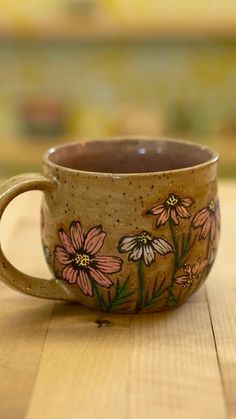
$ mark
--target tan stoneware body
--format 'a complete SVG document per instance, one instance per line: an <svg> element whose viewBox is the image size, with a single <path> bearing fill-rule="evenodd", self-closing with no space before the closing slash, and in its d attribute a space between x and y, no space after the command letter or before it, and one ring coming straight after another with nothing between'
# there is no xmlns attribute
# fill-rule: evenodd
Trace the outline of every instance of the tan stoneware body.
<svg viewBox="0 0 236 419"><path fill-rule="evenodd" d="M14 269L1 253L1 268L3 280L15 288L34 296L76 301L87 307L112 312L130 313L162 311L178 306L182 303L203 284L214 262L219 238L219 207L217 193L217 155L207 149L178 142L161 140L110 140L108 148L114 145L114 153L119 156L119 149L123 158L113 163L120 173L104 172L112 161L103 163L102 150L106 143L102 142L93 147L93 155L90 160L85 154L82 158L85 165L95 168L94 172L64 167L57 162L70 161L73 168L77 159L74 145L52 151L44 158L43 169L44 176L36 175L25 175L12 179L2 186L2 212L10 200L19 193L31 189L40 189L44 190L41 212L41 223L42 241L47 262L55 279L49 281L28 277ZM131 172L135 165L134 150L138 150L138 158L142 158L146 149L161 156L163 143L168 152L170 142L170 164L166 155L161 163L166 170L149 171L155 163L146 161L143 167L147 167L145 173ZM196 149L193 147L198 147L199 156L204 155L204 161L187 167L188 161L195 161ZM131 150L128 162L125 154L130 146ZM122 167L126 171L130 163L131 173L122 172ZM177 151L182 147L186 147L179 156ZM179 165L186 167L174 168Z"/></svg>

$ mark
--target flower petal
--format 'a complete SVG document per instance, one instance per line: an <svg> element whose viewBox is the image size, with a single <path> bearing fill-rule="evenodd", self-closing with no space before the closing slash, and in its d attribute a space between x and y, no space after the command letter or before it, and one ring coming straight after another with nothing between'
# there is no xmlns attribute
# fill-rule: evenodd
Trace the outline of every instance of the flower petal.
<svg viewBox="0 0 236 419"><path fill-rule="evenodd" d="M178 205L177 204L176 211L179 217L184 218L190 218L191 216L191 215L187 209L184 206Z"/></svg>
<svg viewBox="0 0 236 419"><path fill-rule="evenodd" d="M200 239L205 239L208 235L210 233L211 229L212 220L210 216L202 227L200 235Z"/></svg>
<svg viewBox="0 0 236 419"><path fill-rule="evenodd" d="M59 232L59 236L62 244L65 249L69 254L74 255L76 252L76 250L73 245L70 239L66 233L63 229L60 229Z"/></svg>
<svg viewBox="0 0 236 419"><path fill-rule="evenodd" d="M101 248L102 247L107 234L103 230L101 225L98 225L89 230L89 231L86 236L84 243L84 250L85 250L92 255L96 254Z"/></svg>
<svg viewBox="0 0 236 419"><path fill-rule="evenodd" d="M70 265L73 260L73 258L67 253L65 249L59 246L56 246L55 251L55 256L59 263L63 265Z"/></svg>
<svg viewBox="0 0 236 419"><path fill-rule="evenodd" d="M131 251L136 245L137 241L137 235L133 236L130 236L122 237L119 241L117 248L118 248L119 252L123 253Z"/></svg>
<svg viewBox="0 0 236 419"><path fill-rule="evenodd" d="M165 209L163 203L161 203L153 205L150 209L147 210L147 214L151 214L151 213L155 215L159 215L160 214L164 211L165 211Z"/></svg>
<svg viewBox="0 0 236 419"><path fill-rule="evenodd" d="M71 284L76 283L77 276L78 274L78 270L77 270L72 266L71 265L64 268L62 274L63 278Z"/></svg>
<svg viewBox="0 0 236 419"><path fill-rule="evenodd" d="M173 249L171 245L165 240L160 237L154 237L152 242L152 246L159 254L164 255L168 253L174 252L173 251Z"/></svg>
<svg viewBox="0 0 236 419"><path fill-rule="evenodd" d="M168 209L163 208L163 210L161 214L160 214L158 218L157 216L156 227L158 227L164 225L166 223L170 216L170 207L166 208Z"/></svg>
<svg viewBox="0 0 236 419"><path fill-rule="evenodd" d="M214 240L216 233L216 222L215 213L212 217L211 228L211 233L210 231L211 236L211 240Z"/></svg>
<svg viewBox="0 0 236 419"><path fill-rule="evenodd" d="M84 238L80 222L72 222L71 226L70 227L70 233L71 241L73 245L76 250L80 250L83 245Z"/></svg>
<svg viewBox="0 0 236 419"><path fill-rule="evenodd" d="M99 284L100 285L106 288L110 288L113 284L113 282L105 275L102 272L95 268L89 267L89 274L93 280Z"/></svg>
<svg viewBox="0 0 236 419"><path fill-rule="evenodd" d="M201 259L199 256L194 264L193 263L192 270L192 275L195 276L199 274L200 273L199 269L200 267Z"/></svg>
<svg viewBox="0 0 236 419"><path fill-rule="evenodd" d="M192 279L191 279L187 276L179 276L181 277L176 277L175 279L175 283L182 286L182 288L186 288L190 287L193 281Z"/></svg>
<svg viewBox="0 0 236 419"><path fill-rule="evenodd" d="M207 264L208 262L207 258L204 258L201 262L201 263L199 268L202 272L203 270Z"/></svg>
<svg viewBox="0 0 236 419"><path fill-rule="evenodd" d="M192 268L192 272L193 276L197 276L202 273L205 268L207 264L207 260L205 257L202 261L200 257L199 257L195 263Z"/></svg>
<svg viewBox="0 0 236 419"><path fill-rule="evenodd" d="M177 216L176 209L174 208L172 208L170 214L170 216L176 226L177 224L178 226L179 222Z"/></svg>
<svg viewBox="0 0 236 419"><path fill-rule="evenodd" d="M180 206L181 205L185 207L188 207L192 205L194 202L195 201L191 198L187 197L183 198L181 198L180 202Z"/></svg>
<svg viewBox="0 0 236 419"><path fill-rule="evenodd" d="M183 268L185 272L188 277L191 276L192 276L192 269L190 264L185 264Z"/></svg>
<svg viewBox="0 0 236 419"><path fill-rule="evenodd" d="M85 295L93 296L93 292L91 282L87 273L87 272L81 269L78 274L77 283L80 288Z"/></svg>
<svg viewBox="0 0 236 419"><path fill-rule="evenodd" d="M204 223L209 219L210 215L210 213L207 207L205 207L197 213L192 222L192 226L195 228L203 226Z"/></svg>
<svg viewBox="0 0 236 419"><path fill-rule="evenodd" d="M123 261L120 258L112 256L95 256L92 261L93 261L93 264L95 264L95 269L99 269L101 272L106 273L110 273L110 274L114 273L119 272L122 268Z"/></svg>
<svg viewBox="0 0 236 419"><path fill-rule="evenodd" d="M138 243L137 243L135 247L133 248L129 254L128 259L130 261L136 261L142 257L143 249L142 245Z"/></svg>
<svg viewBox="0 0 236 419"><path fill-rule="evenodd" d="M218 231L220 228L220 221L221 223L220 216L220 212L219 207L218 205L215 211L216 223L216 224Z"/></svg>
<svg viewBox="0 0 236 419"><path fill-rule="evenodd" d="M143 256L145 264L148 266L155 261L155 254L153 249L151 245L149 244L147 244L143 246Z"/></svg>

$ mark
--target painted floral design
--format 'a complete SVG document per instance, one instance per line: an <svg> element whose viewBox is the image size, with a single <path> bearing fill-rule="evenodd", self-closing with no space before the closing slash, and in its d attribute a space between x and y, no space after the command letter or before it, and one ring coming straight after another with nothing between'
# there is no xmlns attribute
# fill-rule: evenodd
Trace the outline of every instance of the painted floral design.
<svg viewBox="0 0 236 419"><path fill-rule="evenodd" d="M214 240L215 237L217 232L220 228L220 218L219 205L218 200L216 201L212 199L209 204L198 212L194 218L192 222L192 226L195 230L197 228L201 228L201 229L199 237L200 240L205 239L206 239L208 235L211 240Z"/></svg>
<svg viewBox="0 0 236 419"><path fill-rule="evenodd" d="M175 278L175 283L182 286L182 288L187 288L191 286L193 282L194 282L202 278L203 273L206 267L208 262L206 258L201 259L200 256L192 266L190 264L186 264L183 266L184 274L184 275Z"/></svg>
<svg viewBox="0 0 236 419"><path fill-rule="evenodd" d="M144 231L139 234L127 236L121 238L118 244L118 249L120 253L129 253L128 260L132 261L137 263L137 271L139 282L139 295L136 306L136 312L138 312L145 307L145 291L146 286L145 281L145 265L148 267L155 262L155 254L158 253L161 255L165 255L169 253L173 252L173 248L167 241L160 237L153 237L148 231Z"/></svg>
<svg viewBox="0 0 236 419"><path fill-rule="evenodd" d="M141 233L136 235L127 236L121 238L118 245L118 249L120 253L129 253L128 260L136 262L137 260L142 259L146 266L150 266L151 263L155 262L155 254L158 253L161 255L165 255L168 253L173 252L173 248L167 241L160 237L154 237L149 233L146 230Z"/></svg>
<svg viewBox="0 0 236 419"><path fill-rule="evenodd" d="M71 284L77 284L81 290L86 295L93 296L93 287L96 283L105 288L109 288L114 284L107 275L113 274L119 272L122 267L122 261L119 257L111 256L103 256L99 254L107 234L103 229L102 225L98 225L90 229L86 235L83 233L80 222L72 222L68 233L62 229L59 230L59 235L62 246L56 246L55 252L55 256L59 263L64 266L62 273L62 277Z"/></svg>
<svg viewBox="0 0 236 419"><path fill-rule="evenodd" d="M147 214L152 214L157 216L156 223L156 227L159 227L165 224L168 220L172 220L175 225L179 225L179 218L188 219L192 216L187 209L189 207L194 203L193 199L189 197L181 198L177 195L171 192L168 197L164 202L155 204L151 208L147 210Z"/></svg>
<svg viewBox="0 0 236 419"><path fill-rule="evenodd" d="M171 191L165 200L152 206L146 213L156 216L156 228L167 225L168 240L164 237L156 236L145 230L134 234L128 234L118 239L117 249L121 254L126 253L129 261L135 263L137 271L137 286L131 286L132 270L128 272L126 277L117 278L114 287L110 289L113 283L109 276L121 271L123 262L120 257L100 255L100 253L107 235L102 225L96 225L86 233L83 232L80 222L72 222L67 232L63 229L58 230L61 245L55 247L55 258L62 266L62 278L70 284L76 284L85 295L96 298L100 307L108 312L126 310L135 305L135 312L146 311L156 305L163 310L179 305L183 299L181 288L186 289L184 299L196 288L195 283L198 287L210 271L216 255L216 251L214 239L220 227L219 201L212 199L209 204L193 215L188 208L196 202L190 197L180 197ZM162 269L155 271L155 277L147 279L146 275L150 266L169 253L171 267L163 273ZM191 252L197 242L201 250L201 257L190 263ZM45 256L52 264L52 256L48 248L44 246ZM180 221L185 219L190 221L184 223L184 229L179 228ZM44 229L44 214L42 214L41 221ZM203 241L200 244L198 238ZM51 267L55 272L55 266ZM148 271L152 274L152 268Z"/></svg>

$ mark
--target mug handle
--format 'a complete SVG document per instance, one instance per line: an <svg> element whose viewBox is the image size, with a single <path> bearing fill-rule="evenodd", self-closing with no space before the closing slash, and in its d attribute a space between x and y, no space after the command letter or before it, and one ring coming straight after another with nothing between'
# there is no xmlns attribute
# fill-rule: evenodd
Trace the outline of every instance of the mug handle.
<svg viewBox="0 0 236 419"><path fill-rule="evenodd" d="M16 290L28 295L42 298L66 300L74 299L69 297L70 293L61 280L53 279L50 280L33 277L23 273L14 267L7 259L3 253L0 245L0 279L7 285ZM38 190L46 192L51 190L57 186L56 183L40 174L34 173L16 175L0 185L0 220L5 209L10 202L18 195L27 191L34 190Z"/></svg>

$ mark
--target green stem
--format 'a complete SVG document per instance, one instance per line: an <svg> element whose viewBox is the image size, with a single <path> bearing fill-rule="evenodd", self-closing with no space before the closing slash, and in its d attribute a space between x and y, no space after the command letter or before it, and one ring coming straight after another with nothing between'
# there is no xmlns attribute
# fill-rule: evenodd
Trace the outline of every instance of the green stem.
<svg viewBox="0 0 236 419"><path fill-rule="evenodd" d="M93 285L94 294L96 295L97 301L98 299L99 304L103 310L107 310L107 308L104 303L103 299L102 299L100 294L99 291L98 287L96 282L94 280Z"/></svg>
<svg viewBox="0 0 236 419"><path fill-rule="evenodd" d="M171 218L169 218L169 222L168 220L170 230L172 237L173 244L174 250L174 258L173 267L172 276L170 284L168 288L168 294L167 305L170 299L176 303L177 303L177 301L173 293L172 289L174 284L176 272L178 268L179 258L179 254L178 245L175 228L173 222Z"/></svg>
<svg viewBox="0 0 236 419"><path fill-rule="evenodd" d="M172 277L172 278L171 282L172 286L175 278L176 271L178 266L178 260L179 256L178 245L175 228L173 222L171 218L169 220L169 225L172 237L173 244L174 250L174 259Z"/></svg>
<svg viewBox="0 0 236 419"><path fill-rule="evenodd" d="M179 259L178 258L178 245L177 240L176 233L175 229L174 224L171 218L169 218L169 222L168 220L170 230L171 232L173 243L175 256L175 260Z"/></svg>
<svg viewBox="0 0 236 419"><path fill-rule="evenodd" d="M178 257L178 268L179 268L184 264L187 257L188 257L189 253L193 246L196 240L196 236L194 237L192 241L191 232L191 228L190 228L188 233L186 241L183 245L182 251L180 256L179 254Z"/></svg>
<svg viewBox="0 0 236 419"><path fill-rule="evenodd" d="M138 276L139 280L139 293L140 291L139 297L136 308L136 312L138 312L142 309L145 292L145 288L144 269L144 263L142 259L139 259L137 263Z"/></svg>

